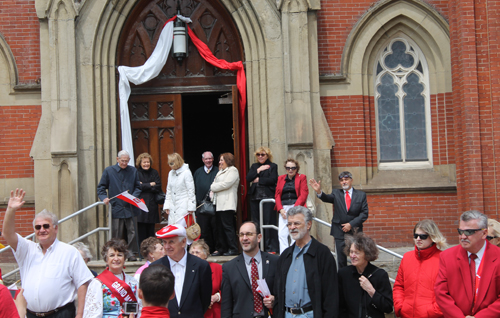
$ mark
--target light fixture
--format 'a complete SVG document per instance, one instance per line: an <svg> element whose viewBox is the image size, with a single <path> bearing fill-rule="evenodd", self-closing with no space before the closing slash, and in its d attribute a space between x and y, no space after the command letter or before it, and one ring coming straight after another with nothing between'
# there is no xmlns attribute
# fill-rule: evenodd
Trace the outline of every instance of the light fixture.
<svg viewBox="0 0 500 318"><path fill-rule="evenodd" d="M181 19L177 18L174 23L173 33L174 37L173 42L173 57L177 59L180 64L183 58L188 57L188 49L187 51L188 46L187 25ZM178 0L177 3L177 14L180 15L180 1Z"/></svg>

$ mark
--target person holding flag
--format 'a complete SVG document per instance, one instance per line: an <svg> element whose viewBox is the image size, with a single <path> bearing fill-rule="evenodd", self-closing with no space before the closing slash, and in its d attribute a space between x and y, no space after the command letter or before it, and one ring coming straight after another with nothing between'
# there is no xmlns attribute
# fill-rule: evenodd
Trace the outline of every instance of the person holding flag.
<svg viewBox="0 0 500 318"><path fill-rule="evenodd" d="M97 187L97 192L99 199L107 205L111 202L112 208L112 237L123 238L128 244L128 248L132 254L128 259L130 261L135 261L139 251L137 235L137 213L131 204L137 207L140 203L135 200L141 195L141 186L136 168L130 165L130 156L127 151L121 150L117 156L117 164L107 167L104 171ZM114 197L119 195L130 200L119 200Z"/></svg>

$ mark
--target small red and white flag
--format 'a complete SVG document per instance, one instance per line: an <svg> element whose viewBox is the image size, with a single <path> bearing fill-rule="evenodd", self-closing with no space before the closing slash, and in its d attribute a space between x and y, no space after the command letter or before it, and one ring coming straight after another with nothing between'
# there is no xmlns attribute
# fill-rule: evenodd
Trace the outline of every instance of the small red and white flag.
<svg viewBox="0 0 500 318"><path fill-rule="evenodd" d="M128 193L128 191L124 191L115 197L133 205L146 212L150 212L149 211L143 199L139 199Z"/></svg>

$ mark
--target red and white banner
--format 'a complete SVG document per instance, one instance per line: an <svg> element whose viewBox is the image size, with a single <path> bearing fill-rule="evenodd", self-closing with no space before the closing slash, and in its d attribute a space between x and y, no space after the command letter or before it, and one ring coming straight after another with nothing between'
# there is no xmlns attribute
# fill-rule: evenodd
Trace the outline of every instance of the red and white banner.
<svg viewBox="0 0 500 318"><path fill-rule="evenodd" d="M141 199L137 198L130 194L126 191L125 191L115 197L119 199L120 199L137 207L142 210L146 212L150 212L149 211L143 199Z"/></svg>

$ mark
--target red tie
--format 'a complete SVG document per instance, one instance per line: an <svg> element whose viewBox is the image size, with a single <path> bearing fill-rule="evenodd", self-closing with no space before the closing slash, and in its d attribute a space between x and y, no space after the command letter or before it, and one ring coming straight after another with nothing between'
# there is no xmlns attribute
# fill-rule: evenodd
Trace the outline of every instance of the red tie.
<svg viewBox="0 0 500 318"><path fill-rule="evenodd" d="M351 209L350 208L351 202L351 198L348 191L344 192L346 193L345 198L347 210Z"/></svg>
<svg viewBox="0 0 500 318"><path fill-rule="evenodd" d="M472 254L468 257L470 257L470 265L469 263L471 277L472 279L472 286L473 290L472 297L473 301L472 302L472 308L473 310L475 300L476 288L476 268L475 260L477 257L477 255L476 254Z"/></svg>
<svg viewBox="0 0 500 318"><path fill-rule="evenodd" d="M251 266L252 288L253 294L254 308L254 312L257 313L261 313L263 308L262 298L258 292L257 293L257 288L258 286L257 281L259 278L258 270L256 261L253 257L251 260Z"/></svg>

